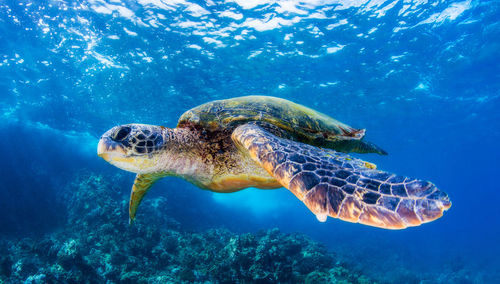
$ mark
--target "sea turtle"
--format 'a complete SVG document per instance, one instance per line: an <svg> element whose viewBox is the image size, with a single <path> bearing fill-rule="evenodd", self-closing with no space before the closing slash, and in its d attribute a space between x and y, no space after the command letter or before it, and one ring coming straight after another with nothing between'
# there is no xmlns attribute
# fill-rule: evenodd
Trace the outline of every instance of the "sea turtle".
<svg viewBox="0 0 500 284"><path fill-rule="evenodd" d="M162 177L171 176L181 177L201 188L217 192L234 192L250 187L269 189L284 187L288 189L314 213L319 221L326 222L327 216L388 229L400 229L432 221L442 216L443 212L451 207L451 203L446 193L437 189L435 185L427 181L409 178L377 170L374 164L349 156L345 152L387 154L383 150L373 144L363 140L364 130L355 129L326 115L284 99L266 96L248 96L209 102L187 111L180 118L176 128L139 124L129 124L113 127L102 136L98 145L98 155L117 167L137 174L131 193L129 210L130 222L134 220L139 204L152 185Z"/></svg>

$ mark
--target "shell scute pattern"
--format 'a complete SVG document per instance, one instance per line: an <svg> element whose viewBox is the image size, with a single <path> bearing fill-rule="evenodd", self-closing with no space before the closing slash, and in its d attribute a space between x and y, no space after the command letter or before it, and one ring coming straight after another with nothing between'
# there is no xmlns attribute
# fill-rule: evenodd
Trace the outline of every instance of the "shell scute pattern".
<svg viewBox="0 0 500 284"><path fill-rule="evenodd" d="M179 119L178 128L191 124L197 125L202 129L213 131L225 129L233 129L245 123L257 122L261 124L267 124L277 129L290 139L317 146L341 150L348 152L353 151L363 153L369 153L387 154L372 143L361 141L366 131L353 128L328 116L311 109L280 98L261 96L242 97L215 101L203 104L185 112ZM296 152L302 149L291 149Z"/></svg>

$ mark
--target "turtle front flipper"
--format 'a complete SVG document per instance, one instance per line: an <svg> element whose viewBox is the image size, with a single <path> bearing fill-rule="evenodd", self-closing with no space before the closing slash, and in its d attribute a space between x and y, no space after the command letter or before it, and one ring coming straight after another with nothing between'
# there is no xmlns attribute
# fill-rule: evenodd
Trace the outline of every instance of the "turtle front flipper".
<svg viewBox="0 0 500 284"><path fill-rule="evenodd" d="M154 184L156 181L165 176L160 174L137 174L132 188L129 205L129 223L132 224L135 219L136 211L142 200L146 194Z"/></svg>
<svg viewBox="0 0 500 284"><path fill-rule="evenodd" d="M430 182L403 177L374 169L374 165L351 157L346 154L318 148L308 145L276 137L255 124L246 124L236 128L232 134L232 138L240 150L247 153L255 161L259 164L282 185L291 191L298 198L315 214L319 221L326 221L327 216L387 229L401 229L432 221L442 216L444 211L450 208L451 203L446 193L439 190Z"/></svg>

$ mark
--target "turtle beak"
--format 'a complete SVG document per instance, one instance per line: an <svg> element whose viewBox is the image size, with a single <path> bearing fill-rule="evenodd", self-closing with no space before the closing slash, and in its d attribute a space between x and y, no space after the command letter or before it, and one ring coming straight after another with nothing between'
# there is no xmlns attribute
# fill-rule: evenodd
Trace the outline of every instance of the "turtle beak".
<svg viewBox="0 0 500 284"><path fill-rule="evenodd" d="M108 136L103 136L100 140L97 147L97 155L110 163L114 156L124 156L126 155L126 151L124 150L123 146L109 138Z"/></svg>
<svg viewBox="0 0 500 284"><path fill-rule="evenodd" d="M101 138L98 144L97 151L97 155L100 157L105 159L106 160L105 156L108 148L102 138Z"/></svg>

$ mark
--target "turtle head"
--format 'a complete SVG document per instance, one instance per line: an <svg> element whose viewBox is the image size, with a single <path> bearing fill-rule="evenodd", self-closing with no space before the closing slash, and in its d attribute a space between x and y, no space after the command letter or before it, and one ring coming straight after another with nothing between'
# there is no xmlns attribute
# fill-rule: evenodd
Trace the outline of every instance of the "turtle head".
<svg viewBox="0 0 500 284"><path fill-rule="evenodd" d="M115 166L124 170L136 173L147 173L154 172L157 165L156 161L161 148L164 144L164 132L165 128L161 126L138 124L128 124L119 126L112 128L102 135L98 144L97 154L105 160Z"/></svg>

